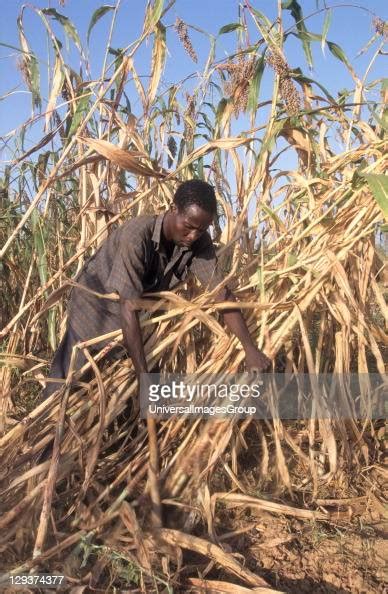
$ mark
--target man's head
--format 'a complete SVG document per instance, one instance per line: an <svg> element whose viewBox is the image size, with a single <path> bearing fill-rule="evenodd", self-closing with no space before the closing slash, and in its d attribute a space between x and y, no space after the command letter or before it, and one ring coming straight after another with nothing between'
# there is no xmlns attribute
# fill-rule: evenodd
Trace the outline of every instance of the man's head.
<svg viewBox="0 0 388 594"><path fill-rule="evenodd" d="M217 210L217 204L214 190L212 186L201 180L189 180L181 184L178 188L175 194L173 203L166 219L165 232L166 238L173 241L176 245L189 247L193 243L205 232L212 223Z"/></svg>

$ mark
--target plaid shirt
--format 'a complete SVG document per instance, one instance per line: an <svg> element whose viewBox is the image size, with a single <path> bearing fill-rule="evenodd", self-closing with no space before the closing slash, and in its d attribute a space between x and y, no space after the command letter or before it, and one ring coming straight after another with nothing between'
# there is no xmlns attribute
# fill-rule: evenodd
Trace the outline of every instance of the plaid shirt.
<svg viewBox="0 0 388 594"><path fill-rule="evenodd" d="M172 254L169 258L161 241L162 225L165 213L158 215L136 217L128 221L116 229L85 264L78 277L77 282L98 293L105 294L114 292L126 299L139 299L144 292L153 292L172 289L184 280L189 270L194 273L204 288L212 289L223 280L217 267L217 259L214 246L209 234L205 232L190 248L175 246ZM120 305L118 301L98 297L75 286L71 292L69 307L69 324L83 341L121 328Z"/></svg>

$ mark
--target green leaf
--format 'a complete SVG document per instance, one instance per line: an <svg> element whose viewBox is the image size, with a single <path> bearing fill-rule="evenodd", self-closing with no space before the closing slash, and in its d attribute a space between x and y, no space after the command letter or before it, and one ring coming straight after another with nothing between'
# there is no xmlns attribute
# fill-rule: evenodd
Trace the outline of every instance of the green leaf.
<svg viewBox="0 0 388 594"><path fill-rule="evenodd" d="M259 20L259 24L264 25L267 30L267 32L270 32L273 26L273 23L268 19L264 13L262 13L258 10L251 7L252 12L257 16Z"/></svg>
<svg viewBox="0 0 388 594"><path fill-rule="evenodd" d="M52 17L60 23L63 27L67 35L72 39L79 50L82 51L80 39L77 31L75 27L68 17L63 15L53 8L47 8L45 9L41 9L41 12L44 14Z"/></svg>
<svg viewBox="0 0 388 594"><path fill-rule="evenodd" d="M284 119L275 121L272 127L271 133L264 141L261 147L259 155L258 160L260 160L266 151L270 151L276 140L281 131L286 123L286 119Z"/></svg>
<svg viewBox="0 0 388 594"><path fill-rule="evenodd" d="M123 52L123 50L119 48L117 50L112 47L109 46L108 53L115 56L122 56Z"/></svg>
<svg viewBox="0 0 388 594"><path fill-rule="evenodd" d="M21 48L23 55L24 79L28 88L31 93L33 107L41 108L40 83L40 74L38 61L34 53L30 49L24 32L23 25L22 16L19 16L17 20L17 24L19 31L19 37Z"/></svg>
<svg viewBox="0 0 388 594"><path fill-rule="evenodd" d="M199 160L198 158L197 167L197 172L198 178L204 180L204 171L203 164L204 166L203 158L202 156Z"/></svg>
<svg viewBox="0 0 388 594"><path fill-rule="evenodd" d="M386 220L388 223L388 176L383 174L361 174L366 180L372 193Z"/></svg>
<svg viewBox="0 0 388 594"><path fill-rule="evenodd" d="M260 290L260 292L263 296L264 292L264 272L262 268L263 267L258 267L256 271L250 276L249 281L251 286L257 286Z"/></svg>
<svg viewBox="0 0 388 594"><path fill-rule="evenodd" d="M262 54L257 61L254 74L250 82L249 87L249 93L248 97L247 108L254 114L257 108L260 86L265 64L265 60Z"/></svg>
<svg viewBox="0 0 388 594"><path fill-rule="evenodd" d="M186 146L186 142L184 138L182 138L180 142L179 148L177 161L176 165L176 169L179 166L183 159Z"/></svg>
<svg viewBox="0 0 388 594"><path fill-rule="evenodd" d="M264 203L261 203L260 206L263 211L272 218L273 221L277 224L279 228L282 232L286 232L287 231L285 225L274 211Z"/></svg>
<svg viewBox="0 0 388 594"><path fill-rule="evenodd" d="M310 83L314 84L320 88L323 92L331 101L335 102L335 100L333 97L326 88L317 81L304 75L303 74L300 69L295 69L296 74L294 75L293 73L293 78L296 80L307 83L312 84Z"/></svg>
<svg viewBox="0 0 388 594"><path fill-rule="evenodd" d="M359 52L358 52L356 57L358 57L366 52L369 48L376 40L380 38L380 35L377 33L375 33L363 47Z"/></svg>
<svg viewBox="0 0 388 594"><path fill-rule="evenodd" d="M297 33L293 32L290 32L290 35L292 35L302 40L311 41L321 41L322 37L320 34L313 33L308 31L304 31L306 32L301 32Z"/></svg>
<svg viewBox="0 0 388 594"><path fill-rule="evenodd" d="M93 28L98 21L108 12L112 10L116 7L109 5L103 5L94 12L91 19L88 30L87 35L87 44L89 44L90 35Z"/></svg>
<svg viewBox="0 0 388 594"><path fill-rule="evenodd" d="M150 8L150 12L148 13L149 17L149 23L146 24L151 28L152 28L157 24L160 19L162 15L164 3L164 0L155 0L153 7Z"/></svg>
<svg viewBox="0 0 388 594"><path fill-rule="evenodd" d="M237 29L244 29L243 25L242 25L239 23L230 23L220 28L218 35L220 35L228 33L233 31Z"/></svg>
<svg viewBox="0 0 388 594"><path fill-rule="evenodd" d="M304 19L302 9L299 3L295 0L287 0L282 3L282 8L290 11L293 18L294 18L296 26L298 33L306 33L307 31L306 27L304 23ZM314 67L313 66L313 60L310 43L306 38L301 37L303 49L306 57L307 62L310 68Z"/></svg>
<svg viewBox="0 0 388 594"><path fill-rule="evenodd" d="M0 47L4 47L15 50L21 53L27 53L28 55L30 54L29 50L28 52L25 52L24 50L12 45L5 43L1 42L0 45Z"/></svg>
<svg viewBox="0 0 388 594"><path fill-rule="evenodd" d="M32 95L32 99L33 103L37 108L41 108L40 83L40 74L39 70L38 61L35 55L31 53L30 56L30 60L28 60L29 65L30 77L30 88Z"/></svg>
<svg viewBox="0 0 388 594"><path fill-rule="evenodd" d="M381 116L381 126L384 130L388 131L388 104L387 100L388 90L388 78L384 78L382 81L381 89L382 97L383 108Z"/></svg>
<svg viewBox="0 0 388 594"><path fill-rule="evenodd" d="M337 44L333 42L327 41L327 44L331 53L338 59L351 68L351 66L344 52L341 47Z"/></svg>
<svg viewBox="0 0 388 594"><path fill-rule="evenodd" d="M210 69L215 57L216 45L216 39L213 35L210 38L210 48L208 56L204 70L202 75L204 80L207 77Z"/></svg>
<svg viewBox="0 0 388 594"><path fill-rule="evenodd" d="M375 109L373 109L369 104L368 107L372 115L381 128L385 130L386 131L388 131L388 110L387 108L384 110L383 117L381 117L377 114Z"/></svg>
<svg viewBox="0 0 388 594"><path fill-rule="evenodd" d="M78 99L76 110L72 118L70 123L69 130L66 135L67 135L67 141L71 140L70 139L77 130L88 108L90 96L89 92L81 96Z"/></svg>
<svg viewBox="0 0 388 594"><path fill-rule="evenodd" d="M287 266L293 266L297 264L298 259L296 255L292 253L289 253L287 256Z"/></svg>
<svg viewBox="0 0 388 594"><path fill-rule="evenodd" d="M222 98L218 104L217 109L216 116L216 120L217 124L220 124L221 122L224 111L228 103L228 101L226 98Z"/></svg>
<svg viewBox="0 0 388 594"><path fill-rule="evenodd" d="M37 254L37 264L40 281L42 286L46 285L47 277L47 263L46 259L45 246L41 223L40 216L37 209L35 208L31 214L31 219L32 223L34 244Z"/></svg>
<svg viewBox="0 0 388 594"><path fill-rule="evenodd" d="M270 20L262 13L251 6L250 10L255 16L255 22L263 38L267 44L271 47L275 46L280 47L282 41L281 36L278 30Z"/></svg>
<svg viewBox="0 0 388 594"><path fill-rule="evenodd" d="M37 267L41 286L43 286L47 283L47 279L49 274L48 265L42 221L38 209L34 209L31 215L33 237L35 250L37 257ZM47 322L48 326L48 340L52 350L56 349L55 313L55 311L49 311ZM45 296L47 296L47 292L45 292Z"/></svg>
<svg viewBox="0 0 388 594"><path fill-rule="evenodd" d="M332 10L330 9L326 11L325 18L323 26L322 37L321 44L322 52L324 53L327 36L330 26L332 18Z"/></svg>

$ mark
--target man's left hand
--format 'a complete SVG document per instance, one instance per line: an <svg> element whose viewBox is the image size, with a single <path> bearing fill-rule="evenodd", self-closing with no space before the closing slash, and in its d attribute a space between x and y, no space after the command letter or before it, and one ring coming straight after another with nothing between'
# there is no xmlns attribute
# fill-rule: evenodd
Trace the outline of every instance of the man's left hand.
<svg viewBox="0 0 388 594"><path fill-rule="evenodd" d="M253 348L246 349L245 354L246 352L246 364L248 371L256 371L260 373L266 370L270 365L271 361L265 354L255 347L251 347Z"/></svg>

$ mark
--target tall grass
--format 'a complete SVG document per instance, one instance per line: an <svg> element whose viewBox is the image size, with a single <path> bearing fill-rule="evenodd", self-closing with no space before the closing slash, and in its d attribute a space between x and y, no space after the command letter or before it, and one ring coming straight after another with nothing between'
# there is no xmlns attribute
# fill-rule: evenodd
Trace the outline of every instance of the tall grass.
<svg viewBox="0 0 388 594"><path fill-rule="evenodd" d="M82 45L74 23L56 10L25 7L19 16L20 52L19 67L32 98L32 116L6 139L13 156L1 176L1 244L2 326L0 423L4 514L0 519L7 566L27 570L51 559L54 564L65 550L68 564L85 546L90 553L95 536L117 548L130 539L134 561L150 589L151 577L166 581L167 551L190 549L207 555L252 586L265 587L264 582L216 545L211 522L223 493L212 492L212 479L222 473L225 487L248 493L238 455L253 431L261 460L256 479L263 490L282 492L307 506L302 509L251 499L245 505L260 505L274 513L289 513L319 520L330 515L315 510L314 501L323 488L335 495L348 488L361 468L379 468L382 444L378 424L322 420L301 422L199 422L170 421L161 423L148 446L146 428L121 414L138 389L130 363L115 363L101 371L89 357L97 379L71 393L68 387L42 404L38 404L41 382L65 325L66 297L72 278L117 223L140 214L167 209L178 181L199 176L216 186L220 214L214 230L221 266L240 300L252 335L274 360L275 369L306 372L386 372L387 336L386 271L381 239L388 222L387 145L387 79L370 81L367 74L386 43L386 23L375 19L375 33L364 50L372 55L366 73L358 75L339 45L329 40L331 12L327 8L322 34L309 33L302 10L295 0L282 6L274 23L246 1L238 22L224 26L218 35L236 34L236 53L223 61L215 61L217 37L209 36L210 54L194 85L184 79L164 89L162 79L172 21L170 5L157 0L147 5L141 36L121 50L111 46L120 5L102 6L92 15L86 45ZM224 331L216 316L211 294L161 293L157 310L153 303L142 318L148 363L160 361L166 369L199 373L236 371L244 360L237 341ZM161 465L158 482L162 497L172 505L196 505L197 512L186 516L186 528L207 520L209 535L199 538L165 528L152 530L142 509L151 505L142 497L150 452ZM355 85L337 97L287 61L287 41L296 35L308 65L312 60L312 44L318 43L340 61ZM45 102L39 78L40 65L24 32L25 12L32 11L41 19L50 43L49 97ZM97 20L111 18L111 25L101 76L91 80L90 43ZM197 56L187 25L178 18L174 26L184 51L196 62ZM55 24L76 48L81 68L76 69L66 62ZM147 43L152 46L149 76L140 76L135 67L137 52ZM32 514L31 530L22 530L23 554L16 559L12 547L21 527ZM35 464L34 459L55 438L53 460ZM261 80L270 71L274 84L267 98L262 96ZM25 149L24 137L41 129L42 135L32 148ZM282 170L284 152L298 161L295 170ZM296 25L286 30L283 23L286 11L290 11ZM237 123L246 122L245 132L232 135ZM242 495L235 494L228 502L239 506ZM119 331L111 335L112 343L122 338ZM130 109L136 95L138 109ZM80 346L88 356L87 343Z"/></svg>

